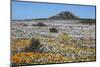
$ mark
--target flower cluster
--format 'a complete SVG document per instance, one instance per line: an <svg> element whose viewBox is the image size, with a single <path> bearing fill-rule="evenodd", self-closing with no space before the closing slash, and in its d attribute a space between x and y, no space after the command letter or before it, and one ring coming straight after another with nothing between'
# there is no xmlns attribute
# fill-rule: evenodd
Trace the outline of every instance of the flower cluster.
<svg viewBox="0 0 100 67"><path fill-rule="evenodd" d="M73 62L86 61L94 61L95 59L95 47L96 46L90 45L94 43L94 40L84 39L80 39L78 40L77 38L77 40L68 35L68 34L63 33L61 34L57 37L51 37L39 36L35 38L38 39L40 41L39 48L35 50L35 48L33 51L27 52L27 51L15 53L11 58L13 63L16 63L17 65L30 64L40 64L55 63ZM30 46L32 40L30 39L15 39L17 40L12 40L12 49L15 50L19 50L19 48L22 49L26 49L24 48Z"/></svg>
<svg viewBox="0 0 100 67"><path fill-rule="evenodd" d="M49 52L47 53L42 52L44 53L34 52L21 52L15 55L11 58L12 62L16 63L17 64L24 64L22 63L26 64L24 63L31 64L39 64L52 63L59 63L71 61L71 58L68 58L63 56L59 54L54 54Z"/></svg>
<svg viewBox="0 0 100 67"><path fill-rule="evenodd" d="M25 39L27 38L23 39L13 39L11 42L12 45L11 46L12 48L10 49L15 50L24 49L24 48L29 46L31 44L31 40L29 39Z"/></svg>

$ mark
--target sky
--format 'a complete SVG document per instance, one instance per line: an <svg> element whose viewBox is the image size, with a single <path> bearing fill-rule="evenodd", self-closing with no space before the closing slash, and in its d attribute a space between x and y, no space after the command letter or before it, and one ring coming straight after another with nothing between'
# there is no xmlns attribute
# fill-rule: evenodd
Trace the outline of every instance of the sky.
<svg viewBox="0 0 100 67"><path fill-rule="evenodd" d="M75 14L75 15L80 17L81 18L86 18L95 19L95 6L89 6L75 5L71 4L73 5L69 4L55 4L51 3L53 4L47 3L39 3L25 2L19 2L13 1L12 4L12 20L21 20L30 19L43 18L47 18L51 16L53 16L59 13L60 12L65 11L69 11Z"/></svg>

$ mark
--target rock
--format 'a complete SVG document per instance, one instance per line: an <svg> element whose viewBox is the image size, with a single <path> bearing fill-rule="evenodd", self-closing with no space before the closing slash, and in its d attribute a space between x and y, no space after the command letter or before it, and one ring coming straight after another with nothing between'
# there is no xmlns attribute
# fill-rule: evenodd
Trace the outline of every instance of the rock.
<svg viewBox="0 0 100 67"><path fill-rule="evenodd" d="M23 26L29 26L27 24L23 24Z"/></svg>
<svg viewBox="0 0 100 67"><path fill-rule="evenodd" d="M55 28L52 28L48 30L53 33L57 33L59 31Z"/></svg>
<svg viewBox="0 0 100 67"><path fill-rule="evenodd" d="M32 24L32 26L36 26L36 24Z"/></svg>
<svg viewBox="0 0 100 67"><path fill-rule="evenodd" d="M43 23L39 23L38 24L34 24L31 26L47 26Z"/></svg>
<svg viewBox="0 0 100 67"><path fill-rule="evenodd" d="M29 47L25 49L26 53L27 51L31 51L30 52L39 48L40 44L39 40L38 40L34 38L32 38L31 43Z"/></svg>

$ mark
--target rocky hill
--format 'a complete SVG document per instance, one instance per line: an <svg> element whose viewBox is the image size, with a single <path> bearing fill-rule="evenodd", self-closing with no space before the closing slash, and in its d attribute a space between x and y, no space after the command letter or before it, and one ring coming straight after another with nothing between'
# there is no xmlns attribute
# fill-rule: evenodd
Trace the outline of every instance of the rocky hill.
<svg viewBox="0 0 100 67"><path fill-rule="evenodd" d="M67 11L63 11L65 12L61 12L57 14L54 16L49 17L49 19L80 19L80 18L71 12Z"/></svg>

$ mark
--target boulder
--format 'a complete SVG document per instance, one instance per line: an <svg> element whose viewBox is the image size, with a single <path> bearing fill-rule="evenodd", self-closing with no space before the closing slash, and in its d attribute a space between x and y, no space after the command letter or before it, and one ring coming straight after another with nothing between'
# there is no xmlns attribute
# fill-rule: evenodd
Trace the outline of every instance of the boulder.
<svg viewBox="0 0 100 67"><path fill-rule="evenodd" d="M43 23L38 23L36 24L32 24L32 26L47 26Z"/></svg>
<svg viewBox="0 0 100 67"><path fill-rule="evenodd" d="M50 28L49 31L53 33L57 33L59 31L55 28Z"/></svg>
<svg viewBox="0 0 100 67"><path fill-rule="evenodd" d="M30 52L35 50L39 48L40 44L39 40L38 40L34 38L32 38L31 43L29 47L25 48L25 52L29 51Z"/></svg>

